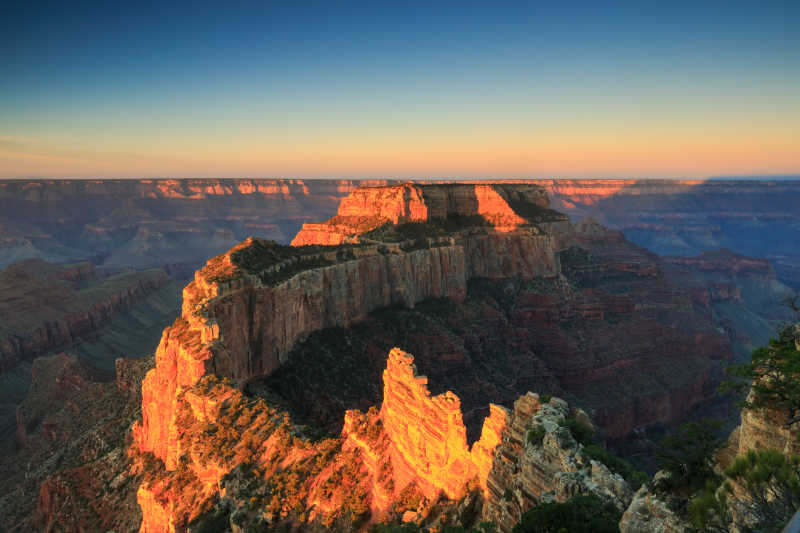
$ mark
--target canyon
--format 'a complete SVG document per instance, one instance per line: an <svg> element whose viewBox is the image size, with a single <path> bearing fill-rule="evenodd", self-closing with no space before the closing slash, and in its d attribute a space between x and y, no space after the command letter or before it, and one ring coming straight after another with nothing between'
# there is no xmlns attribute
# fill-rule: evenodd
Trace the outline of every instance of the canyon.
<svg viewBox="0 0 800 533"><path fill-rule="evenodd" d="M142 420L134 425L132 451L164 462L139 489L144 531L178 530L207 513L254 515L225 494L225 504L215 499L224 478L252 457L257 467L246 474L251 483L272 483L278 471L293 479L291 492L255 514L258 520L342 526L371 516L378 520L404 488L412 485L426 501L438 493L464 501L465 481L478 472L477 487L488 491L487 449L503 440L504 410L490 406L479 438L469 449L459 395L448 391L427 401L429 394L406 385L395 394L391 377L406 357L392 348L384 375L383 406L379 411L344 411L340 431L343 451L361 450L354 457L333 462L350 464L348 492L369 503L371 511L327 490L320 501L315 490L329 466L319 457L321 446L292 434L291 415L284 415L282 425L266 424L280 435L262 434L254 421L280 419L269 401L240 393L293 365L295 347L324 329L355 327L369 321L370 314L385 308L414 309L441 300L463 307L477 281L504 295L509 279L528 285L522 299L535 307L511 306L523 313L522 330L536 331L529 319L573 327L599 319L619 324L617 332L601 331L595 347L583 337L591 328L579 330L587 355L576 357L568 339L555 337L552 329L510 367L543 369L544 382L561 388L587 406L608 438L623 438L636 427L657 423L675 423L714 392L714 377L732 358L731 340L714 324L708 304L712 299L737 301L737 291L705 290L701 279L693 289L672 284L665 270L698 266L670 265L649 252L627 242L623 235L587 221L574 227L565 216L551 210L541 189L527 185L403 185L360 190L331 221L331 236L318 224L302 229L291 248L251 238L207 263L185 289L182 316L163 334L155 365L142 384ZM322 394L304 398L306 405L323 404L327 389L315 387L313 380L301 381L302 388ZM451 358L442 385L457 390L458 358ZM227 432L209 427L235 422L236 439L253 444L242 450ZM398 475L375 478L375 470L385 470L385 453ZM353 219L347 210L360 203L371 217ZM337 370L303 362L303 368L316 374ZM391 401L399 396L405 406L402 416L395 416ZM425 385L410 369L402 381ZM634 332L644 332L636 345L629 339ZM625 349L611 349L615 336ZM674 380L676 365L687 372ZM342 385L360 389L352 379ZM422 398L424 406L407 410ZM363 203L372 195L376 206ZM190 503L181 493L195 494Z"/></svg>
<svg viewBox="0 0 800 533"><path fill-rule="evenodd" d="M761 343L787 315L775 303L790 294L785 273L766 260L715 247L690 255L660 256L634 243L590 209L614 194L554 188L554 183L369 184L356 190L351 182L324 182L310 192L291 180L194 181L118 184L123 195L143 195L139 205L181 207L174 221L209 201L228 206L282 195L284 204L264 202L264 218L286 212L285 227L299 230L289 246L251 236L206 262L184 289L179 317L163 331L154 359L116 360L116 381L72 355L38 357L31 366L33 386L16 411L16 458L4 462L5 479L27 478L25 488L0 498L0 509L13 525L47 529L60 522L69 530L178 531L223 528L363 529L380 522L474 526L486 519L508 532L526 510L540 502L565 501L577 493L596 493L623 512L634 497L632 482L589 455L564 420L579 420L610 447L628 452L649 431L674 425L712 401L723 369ZM123 306L173 283L163 271L128 272L115 277L114 251L96 267L86 263L56 267L36 260L11 266L9 280L39 275L39 294L83 302L78 293L106 279L137 280L112 299ZM8 335L15 362L66 347L79 352L87 334L77 329L114 320L116 311L95 303L86 318L53 318L41 334ZM747 442L782 439L756 418L744 418L740 432ZM117 418L73 421L68 414L101 409L96 401L118 406ZM290 215L295 194L306 197L329 221ZM46 460L56 442L76 442L57 468ZM20 469L20 457L44 463L35 476ZM173 275L184 275L197 257L174 261ZM46 405L66 401L64 411L48 412ZM37 512L25 515L38 490ZM28 194L32 202L49 197L41 191ZM103 181L74 186L102 190ZM101 495L94 505L85 504L92 491ZM265 235L288 243L288 233ZM648 195L674 194L652 187ZM182 221L203 226L202 217ZM100 489L93 477L112 487Z"/></svg>
<svg viewBox="0 0 800 533"><path fill-rule="evenodd" d="M150 355L162 329L180 309L179 284L160 269L137 271L108 275L88 262L54 265L36 258L18 262L0 271L0 316L4 317L0 330L0 446L5 450L10 444L7 440L15 433L17 405L25 398L31 384L32 363L37 357L56 354L66 350L82 358L99 369L107 381L113 379L115 359L123 355L134 357Z"/></svg>
<svg viewBox="0 0 800 533"><path fill-rule="evenodd" d="M326 180L212 179L164 180L0 180L0 267L31 257L58 263L91 260L98 266L111 269L140 268L161 268L180 280L190 277L209 257L216 256L251 235L288 244L305 223L314 223L334 215L341 200L362 185L384 185L390 181ZM800 199L800 182L788 180L625 180L542 179L538 180L508 180L518 184L535 184L544 188L554 208L578 221L589 216L610 228L620 230L633 242L661 255L693 256L703 251L727 248L741 255L770 259L781 282L800 288L800 256L793 245L799 239L797 203Z"/></svg>
<svg viewBox="0 0 800 533"><path fill-rule="evenodd" d="M354 180L148 180L0 180L0 268L23 259L37 258L54 263L92 261L96 266L114 272L133 269L161 268L175 278L186 279L209 258L223 252L252 234L286 243L295 235L302 223L326 218L334 213L340 199L359 185Z"/></svg>
<svg viewBox="0 0 800 533"><path fill-rule="evenodd" d="M577 218L592 217L606 226L623 231L628 239L661 255L693 256L705 251L726 248L746 256L768 259L775 268L779 280L795 289L800 288L800 255L795 244L800 236L800 214L796 207L800 199L800 182L796 180L617 180L533 180L547 189L555 208Z"/></svg>
<svg viewBox="0 0 800 533"><path fill-rule="evenodd" d="M0 271L0 311L4 318L0 331L0 371L9 371L22 359L29 359L53 349L68 347L78 339L90 333L121 310L128 308L137 300L169 283L170 279L162 270L154 270L122 274L102 279L96 279L93 265L89 263L61 266L48 264L40 260L25 260Z"/></svg>

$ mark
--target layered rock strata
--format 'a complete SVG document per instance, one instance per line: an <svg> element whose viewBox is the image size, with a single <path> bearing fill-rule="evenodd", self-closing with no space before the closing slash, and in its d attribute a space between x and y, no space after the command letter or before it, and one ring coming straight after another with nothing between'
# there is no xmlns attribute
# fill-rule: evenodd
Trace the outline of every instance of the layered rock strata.
<svg viewBox="0 0 800 533"><path fill-rule="evenodd" d="M36 358L33 363L33 382L27 396L18 408L18 439L16 447L5 450L0 459L0 477L4 480L0 496L0 517L5 531L134 531L141 523L141 510L135 498L143 465L134 465L126 452L130 443L130 425L140 416L141 400L139 388L145 373L153 364L153 358L117 359L117 381L108 381L103 374L75 355L58 354Z"/></svg>
<svg viewBox="0 0 800 533"><path fill-rule="evenodd" d="M247 516L241 520L271 524L288 521L313 527L337 525L341 529L355 507L375 520L394 517L408 509L407 497L414 497L413 512L420 520L429 514L441 495L452 501L464 498L475 485L485 491L491 463L506 426L507 410L495 405L486 419L481 439L469 449L458 398L450 392L431 397L424 377L416 374L412 356L396 348L390 352L384 376L386 395L380 410L347 411L340 439L312 442L298 437L290 422L261 401L250 401L238 391L210 376L178 393L176 448L180 456L175 468L152 472L137 494L143 513L142 532L183 531L190 521L197 519L218 496L223 498L230 514L232 507ZM254 469L247 475L254 476L245 494L220 487L231 487L232 479L240 475L244 466ZM288 477L296 480L291 495L280 492L275 483ZM252 498L263 499L261 507L246 503ZM269 487L274 491L270 494L255 487Z"/></svg>
<svg viewBox="0 0 800 533"><path fill-rule="evenodd" d="M293 241L291 245L324 244L328 245L359 241L359 235L388 223L395 225L458 217L482 217L498 231L511 231L530 222L531 216L550 221L565 221L566 217L551 210L546 191L539 186L527 184L453 184L427 185L408 183L400 185L381 187L367 187L358 189L342 200L336 216L327 222L319 224L305 224Z"/></svg>
<svg viewBox="0 0 800 533"><path fill-rule="evenodd" d="M62 266L51 265L39 260L26 260L0 271L0 313L5 318L0 328L0 371L7 371L24 359L31 359L51 350L69 347L78 339L91 334L116 314L129 308L136 302L171 281L163 271L157 270L124 274L98 280L90 263Z"/></svg>
<svg viewBox="0 0 800 533"><path fill-rule="evenodd" d="M465 236L427 238L408 247L406 243L368 244L338 250L309 247L289 248L250 239L208 262L185 289L182 316L164 333L156 354L157 368L147 377L143 389L143 423L135 429L143 450L152 451L171 468L175 466L173 414L176 392L192 385L209 372L242 383L276 370L297 341L320 328L350 325L378 308L394 305L411 306L427 298L446 297L458 302L465 298L467 280L474 275L488 278L554 276L557 272L555 240L534 225L489 243L495 229L475 228ZM537 187L527 193L541 204L529 204L538 209L546 199ZM366 190L381 193L381 188Z"/></svg>
<svg viewBox="0 0 800 533"><path fill-rule="evenodd" d="M523 513L541 502L563 502L580 493L594 493L606 500L614 503L621 511L626 509L632 498L632 492L624 478L610 471L604 464L584 456L581 446L562 423L564 419L570 416L586 420L586 414L570 411L568 404L561 399L549 398L545 403L538 394L528 393L517 400L501 443L497 449L487 483L488 498L483 510L483 519L496 523L501 531L508 532L518 523Z"/></svg>

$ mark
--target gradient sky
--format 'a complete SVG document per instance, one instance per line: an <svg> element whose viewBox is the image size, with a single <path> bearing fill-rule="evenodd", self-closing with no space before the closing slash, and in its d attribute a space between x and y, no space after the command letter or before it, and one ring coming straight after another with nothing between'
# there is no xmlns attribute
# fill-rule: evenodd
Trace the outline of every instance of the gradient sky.
<svg viewBox="0 0 800 533"><path fill-rule="evenodd" d="M289 2L281 3L127 2L114 7L110 2L4 2L0 8L0 177L686 177L800 174L800 2L653 2L641 0L629 3L591 2L407 2Z"/></svg>

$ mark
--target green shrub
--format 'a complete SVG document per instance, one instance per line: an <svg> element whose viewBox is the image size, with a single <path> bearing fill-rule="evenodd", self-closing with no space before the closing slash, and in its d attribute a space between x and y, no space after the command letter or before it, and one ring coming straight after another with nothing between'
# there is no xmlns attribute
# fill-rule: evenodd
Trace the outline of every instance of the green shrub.
<svg viewBox="0 0 800 533"><path fill-rule="evenodd" d="M705 487L690 503L688 508L689 520L692 525L697 531L708 532L723 532L728 531L731 520L726 501L727 495L727 491L718 492L719 484L713 480L708 480Z"/></svg>
<svg viewBox="0 0 800 533"><path fill-rule="evenodd" d="M559 533L563 531L570 533L618 533L621 513L614 505L605 501L593 494L581 494L576 496L564 503L551 503L541 504L531 509L522 515L520 522L513 528L512 533Z"/></svg>
<svg viewBox="0 0 800 533"><path fill-rule="evenodd" d="M797 376L800 371L800 353L797 342L798 331L794 325L788 325L779 330L777 338L770 339L768 345L760 347L753 351L751 361L728 368L728 372L734 379L723 383L720 389L724 392L734 390L742 393L749 389L753 392L751 401L744 401L745 409L772 409L784 412L788 415L787 428L800 421L800 387L798 383ZM800 319L800 312L796 298L791 304Z"/></svg>
<svg viewBox="0 0 800 533"><path fill-rule="evenodd" d="M540 403L544 404L548 404L551 400L552 399L552 395L548 394L543 394L541 395L540 396Z"/></svg>
<svg viewBox="0 0 800 533"><path fill-rule="evenodd" d="M574 418L567 418L560 422L560 426L568 428L575 439L578 442L585 445L589 444L593 441L594 435L594 430L590 427L580 422Z"/></svg>
<svg viewBox="0 0 800 533"><path fill-rule="evenodd" d="M657 447L655 455L659 462L660 469L664 470L669 474L657 488L668 490L686 490L693 492L705 486L707 481L715 479L713 468L713 455L722 442L717 433L722 424L718 421L709 419L698 422L691 422L683 424L674 432L666 436Z"/></svg>
<svg viewBox="0 0 800 533"><path fill-rule="evenodd" d="M800 456L795 455L787 457L775 449L751 450L743 457L738 457L725 473L744 490L737 492L737 496L749 504L749 509L758 522L758 527L754 530L767 532L780 531L800 506Z"/></svg>
<svg viewBox="0 0 800 533"><path fill-rule="evenodd" d="M527 443L534 446L539 446L542 444L546 431L543 425L538 424L533 427L527 431L526 436Z"/></svg>

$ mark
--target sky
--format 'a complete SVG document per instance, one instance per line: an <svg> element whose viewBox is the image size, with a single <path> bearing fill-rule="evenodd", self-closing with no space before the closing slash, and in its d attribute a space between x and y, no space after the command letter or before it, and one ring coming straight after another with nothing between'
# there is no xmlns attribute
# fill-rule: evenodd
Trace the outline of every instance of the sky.
<svg viewBox="0 0 800 533"><path fill-rule="evenodd" d="M0 11L0 177L341 177L346 178L679 177L799 175L800 171L800 7L799 1L587 2L279 2L174 2L3 2Z"/></svg>

